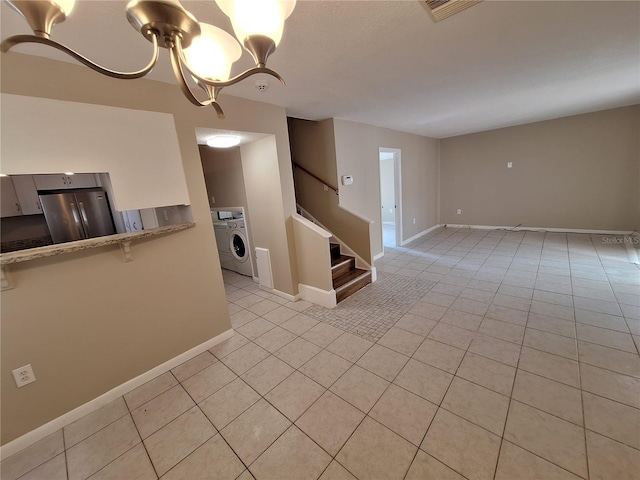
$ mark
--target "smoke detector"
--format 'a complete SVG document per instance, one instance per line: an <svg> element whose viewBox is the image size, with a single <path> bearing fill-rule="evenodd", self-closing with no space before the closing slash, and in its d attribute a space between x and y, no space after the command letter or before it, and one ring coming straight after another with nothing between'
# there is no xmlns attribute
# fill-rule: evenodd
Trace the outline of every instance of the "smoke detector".
<svg viewBox="0 0 640 480"><path fill-rule="evenodd" d="M255 88L259 91L265 91L267 90L269 86L268 82L260 80L257 80L255 84Z"/></svg>

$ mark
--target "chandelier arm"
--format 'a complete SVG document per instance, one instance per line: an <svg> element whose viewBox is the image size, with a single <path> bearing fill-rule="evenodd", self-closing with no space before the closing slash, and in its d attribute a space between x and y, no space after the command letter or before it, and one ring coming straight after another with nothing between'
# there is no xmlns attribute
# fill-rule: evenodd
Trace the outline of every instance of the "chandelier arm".
<svg viewBox="0 0 640 480"><path fill-rule="evenodd" d="M153 53L152 58L148 65L142 69L134 72L121 72L108 69L97 64L75 51L63 45L48 38L32 35L17 35L11 36L2 41L0 45L0 51L5 53L15 46L24 43L40 43L57 49L67 54L86 66L97 72L110 77L120 79L135 79L145 77L153 68L157 62L159 54L159 48L157 35L153 33L151 40L153 44Z"/></svg>
<svg viewBox="0 0 640 480"><path fill-rule="evenodd" d="M204 90L210 99L211 105L216 111L217 115L219 119L225 119L225 114L221 107L217 101L217 95L220 89L203 84L201 82L197 82L197 84L200 88Z"/></svg>
<svg viewBox="0 0 640 480"><path fill-rule="evenodd" d="M212 101L211 104L212 106L215 110L219 119L225 119L225 115L224 112L221 107L217 102L218 101Z"/></svg>
<svg viewBox="0 0 640 480"><path fill-rule="evenodd" d="M248 77L257 74L262 73L270 75L278 79L282 85L286 85L284 79L275 71L269 68L257 66L246 70L232 78L225 81L217 81L204 78L193 71L189 66L184 55L184 52L179 38L176 38L176 42L175 44L181 63L188 72L201 83L212 87L216 87L219 89L236 84Z"/></svg>
<svg viewBox="0 0 640 480"><path fill-rule="evenodd" d="M194 95L185 78L179 53L177 47L180 43L179 37L176 37L174 45L170 49L170 56L172 69L175 77L183 93L191 103L197 106L207 106L212 104L215 100L211 97L207 100L201 101Z"/></svg>

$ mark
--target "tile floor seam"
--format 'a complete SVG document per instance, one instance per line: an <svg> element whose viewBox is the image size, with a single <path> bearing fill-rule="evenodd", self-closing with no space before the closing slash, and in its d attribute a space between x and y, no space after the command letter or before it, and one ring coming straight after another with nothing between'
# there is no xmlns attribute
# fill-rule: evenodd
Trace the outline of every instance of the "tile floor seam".
<svg viewBox="0 0 640 480"><path fill-rule="evenodd" d="M498 470L498 468L502 451L502 446L505 440L505 435L511 409L511 404L513 400L513 394L515 387L522 351L524 343L524 335L523 333L522 342L519 348L518 358L516 362L514 377L511 387L508 404L501 436L500 437L500 443L498 449L498 454L496 458L496 461L493 472L493 479L495 480ZM526 332L532 303L530 303L526 318L524 327ZM539 269L539 265L535 275L537 276Z"/></svg>
<svg viewBox="0 0 640 480"><path fill-rule="evenodd" d="M141 434L137 425L133 419L133 418L130 411L129 414L131 416L134 427L135 428L141 443L147 456L155 474L157 478L161 478L160 477L157 470L155 465L152 460L146 444L145 444ZM102 468L106 468L107 465L106 465ZM111 463L116 460L114 459L110 464ZM135 448L135 445L134 447L131 448Z"/></svg>

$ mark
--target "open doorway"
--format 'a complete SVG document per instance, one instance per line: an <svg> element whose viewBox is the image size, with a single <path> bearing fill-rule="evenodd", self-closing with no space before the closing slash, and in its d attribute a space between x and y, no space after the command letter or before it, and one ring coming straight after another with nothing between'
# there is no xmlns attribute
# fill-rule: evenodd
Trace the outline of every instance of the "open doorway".
<svg viewBox="0 0 640 480"><path fill-rule="evenodd" d="M401 177L400 173L401 149L387 148L380 147L379 153L381 213L382 241L383 247L393 247L401 245L402 236L401 207Z"/></svg>

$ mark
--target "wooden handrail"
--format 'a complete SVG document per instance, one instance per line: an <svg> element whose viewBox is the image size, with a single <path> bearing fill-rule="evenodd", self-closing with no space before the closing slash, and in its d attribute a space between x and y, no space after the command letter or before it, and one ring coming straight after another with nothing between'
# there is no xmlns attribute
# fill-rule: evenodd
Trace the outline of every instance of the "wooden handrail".
<svg viewBox="0 0 640 480"><path fill-rule="evenodd" d="M339 195L339 193L338 189L319 177L300 165L294 162L292 162L294 167L299 169L303 171L310 176L324 185L325 185L332 190L338 195Z"/></svg>

